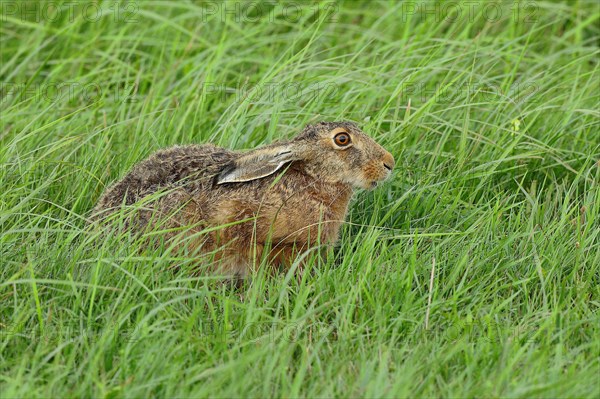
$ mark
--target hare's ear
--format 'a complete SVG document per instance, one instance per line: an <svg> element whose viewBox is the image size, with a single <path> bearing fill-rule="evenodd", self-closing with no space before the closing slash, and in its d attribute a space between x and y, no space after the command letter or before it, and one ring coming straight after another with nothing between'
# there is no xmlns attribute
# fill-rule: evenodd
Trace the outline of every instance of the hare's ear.
<svg viewBox="0 0 600 399"><path fill-rule="evenodd" d="M255 180L271 175L280 169L287 163L298 159L291 147L287 146L281 146L256 150L242 156L226 167L217 177L217 184L244 182Z"/></svg>

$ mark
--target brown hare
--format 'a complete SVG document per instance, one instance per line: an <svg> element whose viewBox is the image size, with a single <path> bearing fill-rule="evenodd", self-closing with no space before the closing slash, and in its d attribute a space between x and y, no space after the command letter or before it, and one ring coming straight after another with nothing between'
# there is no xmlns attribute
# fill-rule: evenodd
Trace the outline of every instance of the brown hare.
<svg viewBox="0 0 600 399"><path fill-rule="evenodd" d="M313 246L336 243L354 188L370 189L391 175L395 162L392 155L350 122L324 122L309 126L290 141L281 141L246 152L231 151L208 144L200 145L177 146L159 151L137 165L122 179L107 189L94 210L94 218L106 222L109 215L122 207L140 203L126 227L132 231L161 226L170 236L182 232L188 238L181 241L181 245L206 253L213 252L217 261L211 270L223 275L243 277L265 256L268 264L278 268L290 266L298 254Z"/></svg>

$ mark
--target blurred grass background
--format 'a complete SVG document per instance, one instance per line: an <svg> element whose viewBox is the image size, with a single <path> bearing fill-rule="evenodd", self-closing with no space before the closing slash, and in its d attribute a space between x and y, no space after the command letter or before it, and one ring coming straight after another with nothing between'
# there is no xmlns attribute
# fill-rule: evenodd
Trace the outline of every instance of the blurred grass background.
<svg viewBox="0 0 600 399"><path fill-rule="evenodd" d="M600 9L596 1L452 2L420 1L225 2L171 1L73 2L1 1L0 96L0 389L3 397L283 396L330 397L599 397L600 337L599 164L600 160L599 77ZM155 150L175 144L211 142L232 148L249 148L293 135L312 121L353 120L395 155L398 164L392 180L375 191L358 193L333 258L313 261L301 282L290 275L257 275L238 291L180 270L164 271L173 261L193 262L164 250L139 250L139 244L116 236L99 243L84 221L105 187Z"/></svg>

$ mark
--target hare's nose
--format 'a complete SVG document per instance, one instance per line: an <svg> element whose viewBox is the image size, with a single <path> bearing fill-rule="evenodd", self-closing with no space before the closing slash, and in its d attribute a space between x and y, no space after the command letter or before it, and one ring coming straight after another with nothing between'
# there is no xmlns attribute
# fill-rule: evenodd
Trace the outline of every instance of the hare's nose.
<svg viewBox="0 0 600 399"><path fill-rule="evenodd" d="M395 165L395 161L392 155L388 152L386 152L383 158L383 164L385 168L389 171L392 171Z"/></svg>

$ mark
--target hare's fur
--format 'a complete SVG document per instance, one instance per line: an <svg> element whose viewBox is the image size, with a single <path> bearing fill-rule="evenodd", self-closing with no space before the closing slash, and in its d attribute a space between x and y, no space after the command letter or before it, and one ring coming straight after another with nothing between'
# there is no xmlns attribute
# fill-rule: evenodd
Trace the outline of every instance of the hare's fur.
<svg viewBox="0 0 600 399"><path fill-rule="evenodd" d="M205 253L213 251L217 262L211 269L221 274L244 276L265 256L273 267L289 266L297 254L319 244L332 244L336 241L355 187L370 188L388 176L394 162L391 155L350 122L312 124L291 141L279 142L247 152L234 152L208 144L202 145L177 146L157 152L137 165L121 180L106 190L94 210L94 218L102 221L124 205L131 205L151 199L137 208L127 227L133 231L160 226L168 237L182 234L188 238L181 240L181 245ZM339 131L347 132L352 138L351 148L338 148L332 140L332 134Z"/></svg>

